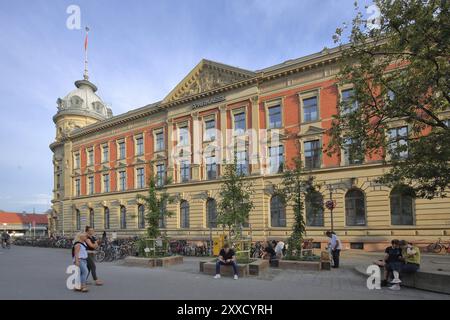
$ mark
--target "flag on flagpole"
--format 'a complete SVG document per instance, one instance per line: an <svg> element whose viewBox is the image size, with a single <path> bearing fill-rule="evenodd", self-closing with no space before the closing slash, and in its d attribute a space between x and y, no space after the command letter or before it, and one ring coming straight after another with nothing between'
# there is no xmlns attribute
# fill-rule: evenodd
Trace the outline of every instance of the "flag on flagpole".
<svg viewBox="0 0 450 320"><path fill-rule="evenodd" d="M84 47L85 45L85 51L87 51L88 43L88 35L89 29L87 26L85 30L86 30L85 42Z"/></svg>

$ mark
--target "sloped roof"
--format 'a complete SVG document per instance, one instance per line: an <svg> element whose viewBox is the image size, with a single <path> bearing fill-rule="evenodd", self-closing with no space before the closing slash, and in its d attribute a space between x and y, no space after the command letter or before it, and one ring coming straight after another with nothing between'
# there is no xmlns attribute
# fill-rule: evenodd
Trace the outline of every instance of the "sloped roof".
<svg viewBox="0 0 450 320"><path fill-rule="evenodd" d="M10 212L0 212L0 230L1 228L3 223L12 224L27 224L35 222L35 224L48 224L48 218L46 214L26 214Z"/></svg>

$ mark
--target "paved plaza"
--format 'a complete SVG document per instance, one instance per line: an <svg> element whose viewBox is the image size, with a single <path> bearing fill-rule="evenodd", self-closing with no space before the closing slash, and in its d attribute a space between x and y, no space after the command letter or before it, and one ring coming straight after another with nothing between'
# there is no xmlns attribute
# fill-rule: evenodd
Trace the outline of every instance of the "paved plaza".
<svg viewBox="0 0 450 320"><path fill-rule="evenodd" d="M441 294L413 289L404 288L400 291L392 291L386 288L379 290L367 290L366 285L366 278L354 270L355 264L371 262L377 256L373 254L361 254L357 255L343 253L342 268L335 270L318 272L306 271L288 271L272 269L261 278L242 278L236 281L226 277L216 280L209 276L197 273L199 258L185 258L184 264L165 268L146 268L125 266L120 262L98 264L98 273L105 282L103 287L90 286L90 292L85 294L68 290L65 285L67 276L64 271L71 262L70 250L14 246L9 250L0 248L0 299L81 299L161 299L212 299L216 300L235 299L266 299L270 300L285 299L441 299L450 300L450 295ZM446 265L447 260L437 258L432 261L442 261L442 265Z"/></svg>

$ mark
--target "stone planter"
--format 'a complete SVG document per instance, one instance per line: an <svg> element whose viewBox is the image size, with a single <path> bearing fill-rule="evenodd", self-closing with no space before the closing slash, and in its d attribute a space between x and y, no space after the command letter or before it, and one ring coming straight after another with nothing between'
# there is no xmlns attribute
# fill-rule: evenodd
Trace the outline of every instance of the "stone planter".
<svg viewBox="0 0 450 320"><path fill-rule="evenodd" d="M254 276L258 276L264 272L269 268L269 260L259 259L253 262L248 265L249 269L249 274Z"/></svg>
<svg viewBox="0 0 450 320"><path fill-rule="evenodd" d="M259 276L268 269L269 265L269 260L258 259L257 260L247 264L237 264L239 277L246 277L250 275L253 276ZM215 271L216 259L208 261L200 261L199 266L199 272L211 275L215 275ZM222 276L233 276L233 271L232 266L222 265L220 270Z"/></svg>
<svg viewBox="0 0 450 320"><path fill-rule="evenodd" d="M132 266L151 267L149 268L156 267L167 267L172 265L181 264L183 263L183 257L181 256L173 256L157 258L136 257L128 256L130 257L126 257L124 261L125 265Z"/></svg>
<svg viewBox="0 0 450 320"><path fill-rule="evenodd" d="M321 269L321 265L320 261L305 261L285 260L280 260L279 263L279 267L280 269L289 270L301 270L316 271L320 271Z"/></svg>

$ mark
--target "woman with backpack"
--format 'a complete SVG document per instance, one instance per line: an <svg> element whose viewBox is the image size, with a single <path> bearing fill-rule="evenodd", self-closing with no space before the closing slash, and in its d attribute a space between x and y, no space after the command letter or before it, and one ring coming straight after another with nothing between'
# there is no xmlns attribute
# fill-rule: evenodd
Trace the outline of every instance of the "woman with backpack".
<svg viewBox="0 0 450 320"><path fill-rule="evenodd" d="M81 288L75 288L75 291L86 292L90 291L87 288L86 283L88 275L87 261L88 255L87 250L87 246L85 242L87 238L87 233L79 233L75 238L74 243L72 249L72 255L74 264L80 268L80 278Z"/></svg>

